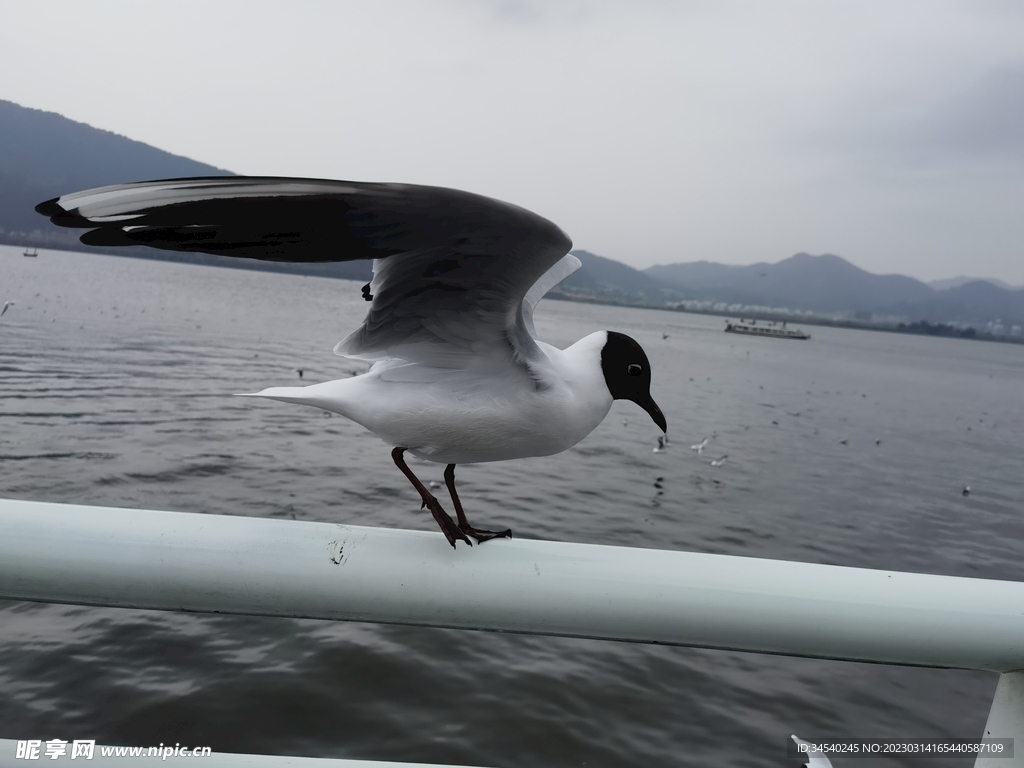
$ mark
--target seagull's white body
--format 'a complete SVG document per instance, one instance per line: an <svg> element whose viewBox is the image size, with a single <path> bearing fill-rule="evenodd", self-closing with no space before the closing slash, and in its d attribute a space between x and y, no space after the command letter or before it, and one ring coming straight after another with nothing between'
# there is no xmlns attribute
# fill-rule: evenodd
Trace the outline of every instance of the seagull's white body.
<svg viewBox="0 0 1024 768"><path fill-rule="evenodd" d="M402 446L419 458L447 464L486 462L555 454L572 447L593 431L607 415L613 400L601 371L600 354L608 335L602 331L590 335L563 351L540 341L537 343L547 359L545 373L550 385L539 389L525 371L512 375L438 368L394 358L375 363L367 374L305 387L273 387L252 396L313 406L337 413L365 427L391 446Z"/></svg>

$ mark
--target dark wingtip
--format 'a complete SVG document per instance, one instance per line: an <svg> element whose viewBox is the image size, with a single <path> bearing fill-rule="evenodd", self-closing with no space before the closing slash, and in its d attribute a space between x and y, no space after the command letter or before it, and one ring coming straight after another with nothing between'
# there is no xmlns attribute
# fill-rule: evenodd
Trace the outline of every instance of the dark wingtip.
<svg viewBox="0 0 1024 768"><path fill-rule="evenodd" d="M42 202L35 206L35 211L40 214L49 217L55 216L65 212L58 202L60 198L56 197Z"/></svg>
<svg viewBox="0 0 1024 768"><path fill-rule="evenodd" d="M139 245L139 242L131 240L124 231L119 228L112 227L110 228L101 228L90 230L82 234L79 239L83 244L94 246L116 246Z"/></svg>

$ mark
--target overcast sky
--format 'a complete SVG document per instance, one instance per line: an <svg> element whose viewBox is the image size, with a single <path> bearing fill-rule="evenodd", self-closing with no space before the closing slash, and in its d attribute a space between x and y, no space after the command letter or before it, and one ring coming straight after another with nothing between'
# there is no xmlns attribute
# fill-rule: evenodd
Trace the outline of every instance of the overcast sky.
<svg viewBox="0 0 1024 768"><path fill-rule="evenodd" d="M870 271L933 279L965 274L1024 284L1024 2L863 1L849 2L617 2L443 0L408 2L45 1L4 4L0 41L0 98L67 116L238 173L424 183L462 188L517 203L553 219L583 248L637 266L704 259L736 264L779 260L799 251L835 253Z"/></svg>

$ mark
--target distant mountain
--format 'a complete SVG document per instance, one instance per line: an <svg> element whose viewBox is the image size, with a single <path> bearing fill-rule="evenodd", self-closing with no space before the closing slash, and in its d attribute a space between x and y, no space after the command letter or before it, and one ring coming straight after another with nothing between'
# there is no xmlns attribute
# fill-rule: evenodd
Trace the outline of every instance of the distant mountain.
<svg viewBox="0 0 1024 768"><path fill-rule="evenodd" d="M687 299L710 299L732 303L790 308L826 313L883 311L896 304L911 303L928 299L935 292L929 286L915 279L899 275L876 275L862 270L838 256L827 254L818 256L800 253L775 264L760 263L743 267L700 262L653 266L643 271L648 275L663 281L682 291Z"/></svg>
<svg viewBox="0 0 1024 768"><path fill-rule="evenodd" d="M938 291L927 300L903 307L893 307L909 317L940 322L952 320L983 325L997 322L1007 327L1015 325L1024 327L1024 290L1007 290L987 281L977 280L950 289Z"/></svg>
<svg viewBox="0 0 1024 768"><path fill-rule="evenodd" d="M934 289L939 290L945 290L953 288L957 288L968 283L981 281L989 283L1005 290L1024 290L1024 286L1013 286L1001 280L994 278L982 278L962 276L957 277L931 281L927 284Z"/></svg>
<svg viewBox="0 0 1024 768"><path fill-rule="evenodd" d="M1008 332L1015 325L1024 327L1024 291L1006 289L989 281L974 280L941 290L914 279L899 275L876 275L865 271L837 256L829 254L818 256L801 253L774 264L760 263L749 266L730 266L706 262L659 265L643 270L647 275L662 280L682 293L685 299L835 314L894 316L915 320L980 324L1002 324Z"/></svg>
<svg viewBox="0 0 1024 768"><path fill-rule="evenodd" d="M582 268L558 285L557 291L568 295L629 303L663 304L681 298L680 291L642 272L620 262L597 255L584 250L575 250L571 252L581 260Z"/></svg>
<svg viewBox="0 0 1024 768"><path fill-rule="evenodd" d="M164 178L234 175L229 171L173 154L111 132L68 119L58 114L23 107L12 102L0 100L0 242L18 245L97 251L78 242L79 233L57 227L34 211L35 204L59 195L105 185ZM332 264L287 265L251 260L240 260L198 253L178 253L138 247L129 249L111 248L108 253L173 261L368 280L371 273L369 261Z"/></svg>

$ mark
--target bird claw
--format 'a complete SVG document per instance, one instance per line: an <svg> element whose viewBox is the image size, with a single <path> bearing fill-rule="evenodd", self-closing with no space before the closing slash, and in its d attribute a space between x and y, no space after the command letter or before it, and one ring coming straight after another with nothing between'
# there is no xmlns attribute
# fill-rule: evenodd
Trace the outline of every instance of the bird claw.
<svg viewBox="0 0 1024 768"><path fill-rule="evenodd" d="M445 511L441 506L437 499L432 496L423 500L423 506L429 508L435 520L438 524L446 538L453 548L456 548L456 540L463 540L468 546L472 547L473 543Z"/></svg>
<svg viewBox="0 0 1024 768"><path fill-rule="evenodd" d="M461 532L477 539L478 543L497 538L505 538L512 539L512 533L510 528L499 532L476 529L471 526L459 526Z"/></svg>
<svg viewBox="0 0 1024 768"><path fill-rule="evenodd" d="M442 531L453 548L456 549L456 540L462 540L470 547L474 546L472 542L461 529L458 528L450 518L448 518L448 524L441 524Z"/></svg>

